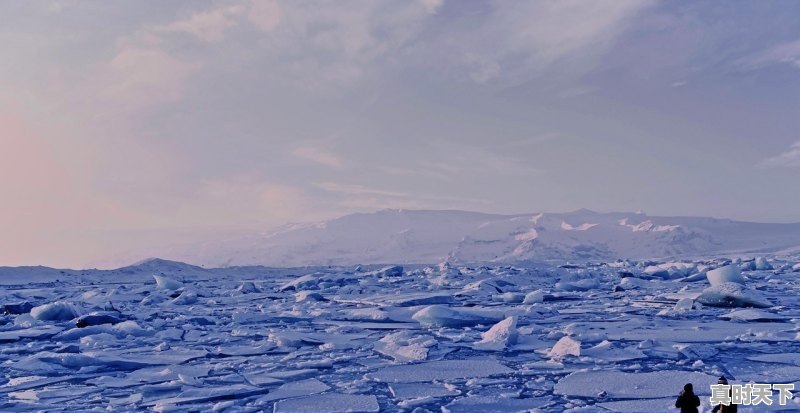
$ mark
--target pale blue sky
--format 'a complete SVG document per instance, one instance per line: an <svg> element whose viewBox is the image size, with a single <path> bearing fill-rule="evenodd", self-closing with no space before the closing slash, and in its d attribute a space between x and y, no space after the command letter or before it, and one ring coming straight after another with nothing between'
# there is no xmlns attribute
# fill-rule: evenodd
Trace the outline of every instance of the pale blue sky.
<svg viewBox="0 0 800 413"><path fill-rule="evenodd" d="M0 229L0 264L84 265L142 245L179 242L380 208L452 208L505 213L572 210L584 207L604 211L644 211L653 215L705 215L757 221L800 222L800 4L794 1L664 2L634 0L576 1L261 1L0 2Z"/></svg>

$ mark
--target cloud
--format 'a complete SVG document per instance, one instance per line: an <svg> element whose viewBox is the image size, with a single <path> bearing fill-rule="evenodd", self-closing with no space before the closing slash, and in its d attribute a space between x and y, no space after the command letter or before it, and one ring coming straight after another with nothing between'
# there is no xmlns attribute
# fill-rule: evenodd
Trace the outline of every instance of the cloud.
<svg viewBox="0 0 800 413"><path fill-rule="evenodd" d="M336 155L314 146L299 146L292 150L291 154L298 158L316 163L322 165L335 168L340 168L344 165L342 160Z"/></svg>
<svg viewBox="0 0 800 413"><path fill-rule="evenodd" d="M273 30L281 23L283 12L277 0L253 0L219 7L195 13L187 18L177 20L169 24L145 28L144 30L157 33L181 33L190 35L204 42L214 43L222 41L225 37L228 30L240 25L244 22L248 22L263 32L269 32Z"/></svg>
<svg viewBox="0 0 800 413"><path fill-rule="evenodd" d="M451 175L455 180L464 176L465 171L497 174L511 176L540 176L544 171L538 167L533 165L531 160L498 153L487 149L458 142L439 142L433 146L439 149L441 162L431 165L435 169ZM546 137L540 143L552 138Z"/></svg>
<svg viewBox="0 0 800 413"><path fill-rule="evenodd" d="M443 208L456 208L467 209L471 207L479 209L491 203L481 199L412 193L376 188L355 184L350 184L335 182L317 182L314 186L336 197L336 206L342 210L350 212L354 210L365 211L373 211L377 209L395 208L410 209Z"/></svg>
<svg viewBox="0 0 800 413"><path fill-rule="evenodd" d="M315 184L315 186L328 192L351 196L375 196L401 198L408 197L407 193L371 188L360 185L336 183L337 182L320 182Z"/></svg>
<svg viewBox="0 0 800 413"><path fill-rule="evenodd" d="M195 63L189 63L173 56L158 47L131 47L125 46L109 62L101 67L99 80L92 80L99 96L121 106L121 108L133 110L179 101L183 96L185 80L201 66Z"/></svg>
<svg viewBox="0 0 800 413"><path fill-rule="evenodd" d="M247 19L253 24L261 30L267 32L274 30L280 23L283 17L282 9L276 0L253 0L247 14Z"/></svg>
<svg viewBox="0 0 800 413"><path fill-rule="evenodd" d="M745 67L756 68L774 64L788 64L800 69L800 39L794 41L778 44L767 49L742 62Z"/></svg>
<svg viewBox="0 0 800 413"><path fill-rule="evenodd" d="M789 149L778 155L771 157L760 162L758 166L765 167L800 167L800 140L791 145Z"/></svg>
<svg viewBox="0 0 800 413"><path fill-rule="evenodd" d="M182 215L188 220L184 224L190 226L203 224L250 227L254 224L272 226L292 220L303 219L316 219L318 216L312 201L304 190L296 186L262 180L245 175L215 178L202 182L195 195L195 201L184 206Z"/></svg>
<svg viewBox="0 0 800 413"><path fill-rule="evenodd" d="M650 0L603 0L588 2L577 0L526 0L521 1L492 3L492 9L487 11L485 20L478 26L457 34L460 38L454 49L461 51L461 56L453 61L461 61L469 71L469 77L476 82L483 83L502 76L521 77L537 73L560 61L571 59L579 66L585 66L588 59L599 55L612 45L617 36L627 29L633 17L654 3Z"/></svg>
<svg viewBox="0 0 800 413"><path fill-rule="evenodd" d="M196 13L185 19L175 21L167 25L154 27L151 30L158 32L171 33L185 33L207 42L220 42L224 37L225 31L237 24L235 18L244 13L245 9L242 5L233 5L207 11Z"/></svg>

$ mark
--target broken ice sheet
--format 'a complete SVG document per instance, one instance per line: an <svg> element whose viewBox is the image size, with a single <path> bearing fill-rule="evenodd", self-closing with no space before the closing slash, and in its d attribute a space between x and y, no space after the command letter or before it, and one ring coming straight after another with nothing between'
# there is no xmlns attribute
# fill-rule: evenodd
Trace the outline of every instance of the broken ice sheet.
<svg viewBox="0 0 800 413"><path fill-rule="evenodd" d="M492 376L513 373L511 369L493 359L473 359L469 360L445 360L417 364L385 367L367 375L370 379L385 382L424 382L438 380L449 380Z"/></svg>
<svg viewBox="0 0 800 413"><path fill-rule="evenodd" d="M260 397L256 401L257 404L284 399L310 395L324 392L330 389L330 387L324 383L316 379L309 379L287 383L265 395Z"/></svg>
<svg viewBox="0 0 800 413"><path fill-rule="evenodd" d="M551 399L546 397L528 398L511 398L476 396L468 396L470 397L459 398L449 403L441 408L442 413L514 413L516 412L523 413L544 407L551 403Z"/></svg>
<svg viewBox="0 0 800 413"><path fill-rule="evenodd" d="M580 371L572 373L558 381L554 388L554 393L567 396L588 397L596 397L601 394L613 399L646 399L672 396L687 383L693 383L696 393L700 395L710 394L710 385L717 383L717 377L702 373L691 371L668 370L651 372L635 373L629 373L611 370L596 370L592 371Z"/></svg>
<svg viewBox="0 0 800 413"><path fill-rule="evenodd" d="M390 383L389 388L394 398L400 400L407 400L425 398L435 398L459 395L460 391L455 386L435 383Z"/></svg>
<svg viewBox="0 0 800 413"><path fill-rule="evenodd" d="M317 413L321 412L332 413L376 413L380 411L377 399L374 395L362 395L329 393L324 394L295 398L282 400L275 403L273 413Z"/></svg>
<svg viewBox="0 0 800 413"><path fill-rule="evenodd" d="M581 384L587 395L562 395L570 373L600 369L622 373L628 389L653 381L649 376L679 369L674 380L663 381L664 393L653 402L670 401L694 373L731 375L733 381L770 378L770 373L790 381L799 378L796 352L798 305L795 273L745 273L749 287L777 305L763 310L698 307L669 317L656 317L657 311L674 308L679 298L690 304L708 284L703 272L700 280L632 279L653 263L622 262L588 268L585 264L557 271L536 267L522 269L490 264L478 267L449 265L447 283L431 283L439 271L406 269L402 276L384 277L330 267L298 292L317 293L329 301L296 301L296 289L276 293L278 286L297 278L293 271L272 269L278 275L260 278L258 269L219 269L213 279L197 283L179 274L164 274L182 282L177 291L157 289L149 273L132 282L94 278L91 285L78 283L6 292L7 303L74 303L89 312L104 312L113 295L113 308L132 320L122 332L107 324L60 332L70 321L37 321L28 314L7 316L0 332L11 343L0 347L0 373L11 380L0 388L0 410L9 410L8 393L24 398L28 410L142 409L141 403L161 403L159 410L192 411L243 411L272 410L276 402L288 409L290 399L320 394L307 400L315 404L326 397L375 396L380 411L395 413L414 410L487 411L487 399L511 412L542 401L541 411L639 411L639 394L623 392L621 398L612 397L619 389ZM431 305L453 310L468 321L458 326L421 325L410 316ZM552 292L565 270L588 275L600 285L587 291ZM547 360L546 353L565 335L580 343L580 356L567 356L562 363ZM203 292L196 305L172 305L173 296L187 290ZM512 330L494 326L511 316L517 319L517 341L507 340ZM247 280L253 280L262 293L236 291ZM472 347L482 341L499 344L492 353ZM616 377L596 376L587 381L614 384ZM73 387L81 395L88 387L98 390L80 398L66 393ZM74 354L40 360L36 354ZM34 374L40 375L29 382L13 379ZM717 268L726 262L692 264ZM425 304L426 300L443 300L449 304ZM632 288L614 292L613 287L623 285ZM27 361L38 365L18 370ZM734 314L736 321L718 318ZM636 275L619 278L620 271ZM534 292L526 305L524 295ZM777 269L786 265L772 261ZM699 393L703 384L694 382Z"/></svg>

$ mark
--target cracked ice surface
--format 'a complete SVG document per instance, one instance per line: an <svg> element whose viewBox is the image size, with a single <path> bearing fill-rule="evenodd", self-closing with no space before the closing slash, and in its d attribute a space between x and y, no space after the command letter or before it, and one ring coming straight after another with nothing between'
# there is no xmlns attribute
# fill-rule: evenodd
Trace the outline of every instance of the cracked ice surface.
<svg viewBox="0 0 800 413"><path fill-rule="evenodd" d="M707 410L708 385L724 374L734 383L767 382L800 383L800 281L797 277L798 257L787 256L741 262L717 259L688 262L620 262L556 266L459 266L449 263L433 266L279 269L240 267L211 270L158 260L144 266L108 271L45 270L34 285L27 283L28 268L15 279L12 269L4 269L0 290L0 411L133 411L411 412L620 411L669 411L684 383L692 381Z"/></svg>

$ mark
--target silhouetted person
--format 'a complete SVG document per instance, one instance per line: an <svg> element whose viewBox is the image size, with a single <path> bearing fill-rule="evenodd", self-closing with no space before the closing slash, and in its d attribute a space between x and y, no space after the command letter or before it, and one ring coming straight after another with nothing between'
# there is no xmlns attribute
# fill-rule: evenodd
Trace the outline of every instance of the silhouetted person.
<svg viewBox="0 0 800 413"><path fill-rule="evenodd" d="M675 403L675 407L681 409L680 412L683 413L698 413L697 407L700 406L700 400L698 396L694 394L693 390L693 386L690 382L684 385L684 389L679 395Z"/></svg>
<svg viewBox="0 0 800 413"><path fill-rule="evenodd" d="M732 403L726 406L727 405L720 404L716 406L712 409L712 413L738 413L738 406ZM718 384L728 384L727 380L723 375L718 380ZM732 391L729 391L729 396L732 395Z"/></svg>

